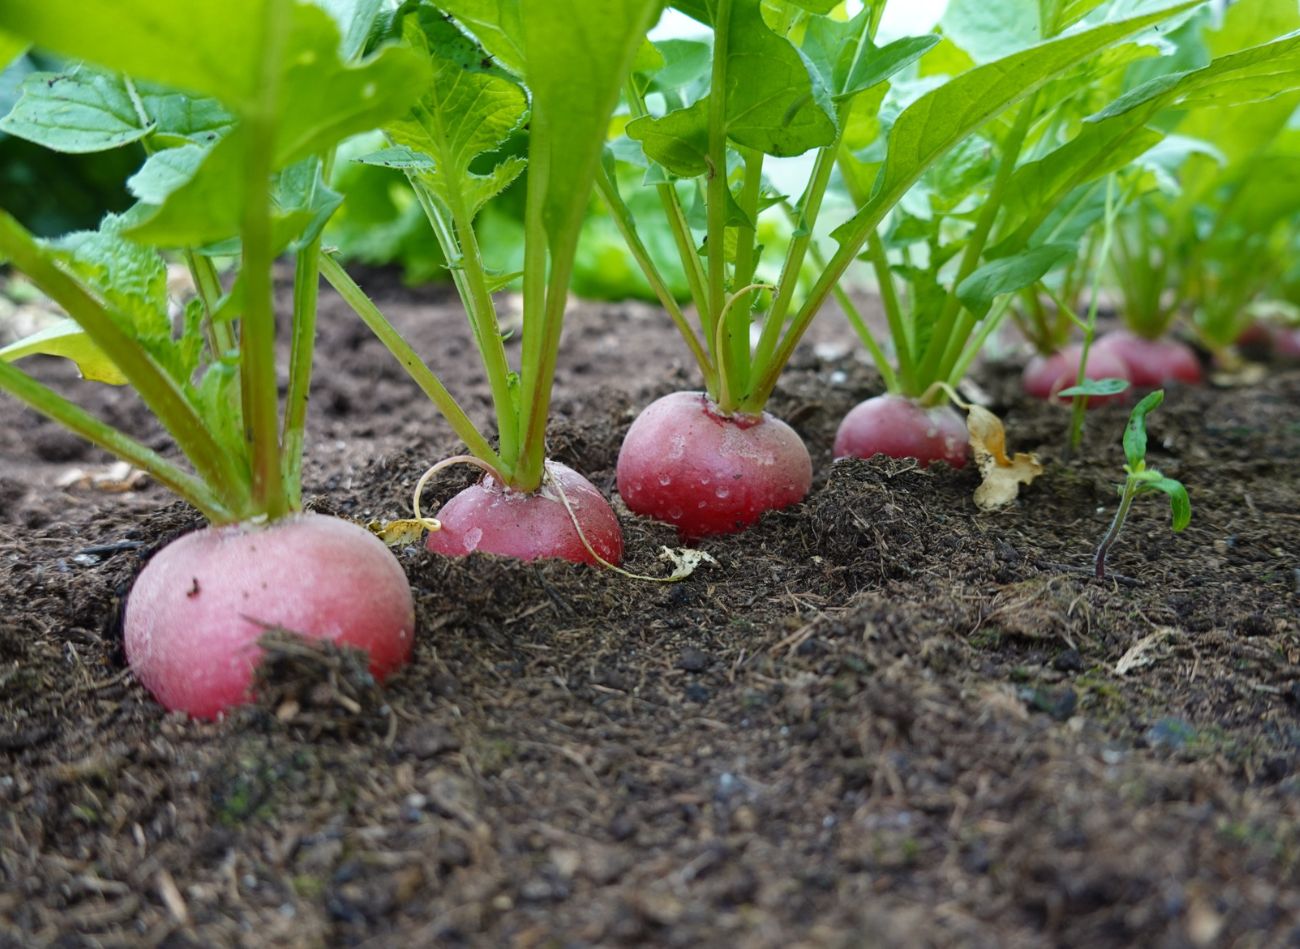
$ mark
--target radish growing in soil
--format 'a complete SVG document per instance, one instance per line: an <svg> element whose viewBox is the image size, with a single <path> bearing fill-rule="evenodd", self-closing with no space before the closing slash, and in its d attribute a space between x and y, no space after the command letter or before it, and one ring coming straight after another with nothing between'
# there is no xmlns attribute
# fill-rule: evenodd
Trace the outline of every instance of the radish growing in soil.
<svg viewBox="0 0 1300 949"><path fill-rule="evenodd" d="M744 516L718 507L716 474L731 471L731 462L715 454L720 439L693 438L703 423L735 419L726 444L770 426L762 413L795 346L828 297L835 294L857 326L893 397L856 412L841 431L838 450L869 455L879 451L918 453L960 464L967 452L953 416L930 411L944 395L943 383L956 384L1001 316L994 299L1034 282L1076 249L1059 243L1031 246L1032 232L1001 248L1000 259L978 268L1017 159L1037 118L1050 117L1075 85L1048 82L1172 12L1108 23L1048 22L1047 35L1070 34L968 70L903 107L884 139L878 123L856 121L855 106L877 111L888 79L939 43L939 36L911 36L877 49L874 41L884 4L871 4L846 23L800 9L800 48L767 26L758 0L722 0L690 6L689 14L714 29L711 49L680 43L659 45L660 62L647 62L629 84L627 136L610 153L625 160L646 161L687 279L699 329L673 297L621 195L614 170L605 168L596 183L638 264L691 351L705 384L705 394L677 395L649 407L633 425L619 462L619 491L632 510L668 520L690 538L752 524L762 507L783 507L800 499L807 454L791 440L781 456L789 468L773 473L780 490L753 490ZM948 291L940 290L937 272L953 256L949 233L937 234L912 314L903 312L893 284L895 265L877 228L894 211L894 226L936 227L970 194L970 174L945 174L944 158L956 152L967 166L987 150L1001 159ZM816 156L800 199L783 205L794 225L776 281L762 278L759 221L765 208L784 203L762 176L765 159L814 151ZM864 251L876 270L898 360L897 373L839 286L842 275ZM826 261L812 236L837 164L858 213L832 232L840 247ZM901 198L931 169L936 208L922 218L899 212ZM962 151L964 142L1012 105L1026 99L1004 139ZM703 197L703 226L694 231L678 179ZM815 266L813 287L800 297L800 280L807 263ZM681 480L681 470L708 474Z"/></svg>
<svg viewBox="0 0 1300 949"><path fill-rule="evenodd" d="M916 182L990 119L1093 55L1170 13L1106 23L969 70L903 108L884 142L859 130L872 124L849 121L857 104L876 111L887 80L939 42L939 36L908 37L877 49L874 42L884 4L872 4L847 22L799 9L800 47L769 27L758 0L721 0L689 6L688 13L713 29L713 46L677 41L660 45L658 62L647 56L626 92L632 118L596 182L625 241L692 353L704 382L704 393L679 394L651 405L632 426L619 463L619 492L632 510L672 522L688 537L733 531L752 523L760 512L800 501L807 484L807 450L782 429L778 440L764 410L790 356L815 315L838 287L847 268L866 249L879 274L890 267L876 229ZM930 384L960 377L979 346L965 348L979 317L966 318L956 295L941 308L928 349L921 353L886 280L881 282L901 367L897 375L868 333L864 339L893 393L927 409L940 390ZM648 168L680 260L698 319L697 329L674 297L619 189L615 157ZM779 273L771 283L762 278L759 218L764 210L782 201L763 177L764 160L814 151L816 155L803 194L787 210L795 225ZM830 260L822 260L812 234L838 161L859 211L833 233L840 246ZM736 471L736 458L767 451L734 446L763 437L784 447L742 477L756 480L741 509L731 491L719 498L716 476ZM925 443L933 418L927 411L889 411L879 417L919 428L911 434L887 432L882 443L846 436L842 443L866 452ZM1016 155L1034 116L1054 103L1033 101L1023 109L1009 152ZM695 230L679 180L703 198L703 226ZM959 282L973 275L991 219L962 262ZM871 179L854 153L871 145L886 155L870 159ZM806 263L815 267L813 286L797 300ZM694 438L709 427L728 433L725 438ZM942 440L950 461L966 452Z"/></svg>
<svg viewBox="0 0 1300 949"><path fill-rule="evenodd" d="M1187 344L1169 337L1148 338L1127 330L1119 329L1105 334L1098 339L1093 350L1094 357L1116 356L1127 369L1127 375L1133 386L1142 389L1150 389L1174 382L1195 385L1204 381L1201 366L1196 354Z"/></svg>
<svg viewBox="0 0 1300 949"><path fill-rule="evenodd" d="M322 272L422 388L469 449L472 463L486 472L482 480L448 502L437 514L442 526L426 541L430 551L456 556L476 551L524 558L553 557L579 562L619 562L623 545L617 519L599 491L577 472L545 458L546 425L566 301L579 233L618 92L659 9L658 0L613 0L599 4L575 0L524 3L496 29L478 31L478 43L467 35L480 21L472 17L458 22L425 5L402 14L390 29L420 51L434 73L433 85L410 111L383 126L391 146L360 161L404 169L431 223L462 300L492 394L498 442L494 449L430 369L334 260L322 256ZM517 374L509 366L492 292L510 281L489 270L473 224L477 212L522 172L527 165L523 272L518 275L523 286L522 355ZM527 118L527 159L507 158L483 175L470 164L499 150Z"/></svg>
<svg viewBox="0 0 1300 949"><path fill-rule="evenodd" d="M333 208L323 177L337 142L405 110L428 79L428 70L411 51L391 47L355 64L360 41L341 50L341 35L365 38L370 22L338 24L319 6L268 0L262 18L227 23L218 36L193 28L193 10L162 0L130 0L111 9L67 0L13 0L0 7L0 29L41 47L106 67L77 63L59 77L33 76L4 128L53 148L94 152L141 140L151 156L131 184L142 203L127 218L108 217L97 232L74 233L50 244L37 241L12 216L0 211L0 253L70 315L69 323L12 347L0 364L0 388L152 476L201 511L212 524L159 550L137 579L125 603L124 630L127 663L163 706L210 718L248 699L262 633L273 627L364 649L379 679L407 660L413 646L414 614L410 590L400 565L382 543L355 524L301 511L302 452L313 347L320 231ZM169 434L193 471L94 417L8 362L36 351L75 359L86 378L130 384ZM282 414L277 389L271 265L288 245L296 251L288 393ZM62 109L60 96L93 89L135 104L139 120L133 130L87 128L82 114ZM169 313L166 265L157 248L180 248L197 288L177 333ZM227 294L212 262L197 249L238 238L238 294ZM231 36L237 34L251 74L228 71ZM146 80L214 98L162 95Z"/></svg>
<svg viewBox="0 0 1300 949"><path fill-rule="evenodd" d="M675 392L656 400L639 415L625 438L619 455L617 474L620 495L631 509L677 526L681 535L688 539L735 532L755 523L764 511L783 508L802 500L811 486L811 461L801 439L787 424L769 415L721 414L706 394L697 392Z"/></svg>

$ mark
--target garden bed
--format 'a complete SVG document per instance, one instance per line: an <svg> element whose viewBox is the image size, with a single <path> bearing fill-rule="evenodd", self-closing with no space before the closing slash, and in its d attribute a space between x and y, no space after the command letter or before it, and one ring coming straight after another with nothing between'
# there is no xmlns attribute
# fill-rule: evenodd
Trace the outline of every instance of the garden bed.
<svg viewBox="0 0 1300 949"><path fill-rule="evenodd" d="M107 457L6 400L0 451L0 944L552 944L935 945L1270 945L1300 941L1300 783L1295 775L1300 731L1300 372L1276 372L1253 388L1173 389L1152 420L1151 462L1189 486L1195 512L1189 530L1172 535L1163 498L1140 500L1111 558L1112 580L1090 579L1090 553L1115 507L1125 407L1093 411L1082 457L1060 462L1067 412L1020 398L1016 370L987 366L976 375L1005 419L1014 449L1040 451L1048 470L1008 511L982 516L969 499L978 475L884 460L830 464L830 444L842 414L880 386L828 314L786 374L771 406L807 439L817 474L809 500L741 535L701 543L719 562L678 585L651 585L567 564L435 559L414 549L399 553L417 596L416 660L377 695L343 657L281 650L260 704L212 725L166 715L123 669L116 605L147 553L200 519L153 484L119 494L59 479L108 467ZM316 507L361 521L403 516L423 468L457 448L450 432L368 332L332 295L324 299L306 487ZM639 406L693 379L682 347L662 313L638 303L577 308L562 353L551 452L612 494L617 445ZM464 375L474 365L458 304L440 292L387 288L382 306L483 422L487 389ZM633 570L665 573L657 553L674 535L618 507ZM128 391L96 390L97 408L160 445ZM445 499L469 477L451 473L429 492ZM51 362L41 378L69 383L69 368Z"/></svg>

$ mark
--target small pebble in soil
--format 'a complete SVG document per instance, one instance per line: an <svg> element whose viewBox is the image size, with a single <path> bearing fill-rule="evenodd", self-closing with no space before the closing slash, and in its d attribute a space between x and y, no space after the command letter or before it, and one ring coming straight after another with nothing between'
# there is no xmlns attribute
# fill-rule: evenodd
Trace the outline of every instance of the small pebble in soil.
<svg viewBox="0 0 1300 949"><path fill-rule="evenodd" d="M1068 648L1057 655L1053 660L1052 665L1058 671L1070 673L1082 671L1084 667L1080 653L1077 649Z"/></svg>
<svg viewBox="0 0 1300 949"><path fill-rule="evenodd" d="M696 673L704 671L711 665L712 659L707 653L692 647L688 647L682 650L677 662L677 667L687 672Z"/></svg>
<svg viewBox="0 0 1300 949"><path fill-rule="evenodd" d="M1172 750L1180 750L1197 737L1196 729L1190 723L1178 718L1168 717L1161 719L1145 731L1143 737L1151 747Z"/></svg>
<svg viewBox="0 0 1300 949"><path fill-rule="evenodd" d="M687 685L684 691L685 697L692 702L705 703L711 699L712 693L708 687L698 683L692 683Z"/></svg>
<svg viewBox="0 0 1300 949"><path fill-rule="evenodd" d="M1056 720L1063 722L1069 719L1075 712L1077 705L1077 695L1073 689L1068 687L1058 690L1030 687L1023 687L1018 692L1020 699L1032 710L1046 713Z"/></svg>

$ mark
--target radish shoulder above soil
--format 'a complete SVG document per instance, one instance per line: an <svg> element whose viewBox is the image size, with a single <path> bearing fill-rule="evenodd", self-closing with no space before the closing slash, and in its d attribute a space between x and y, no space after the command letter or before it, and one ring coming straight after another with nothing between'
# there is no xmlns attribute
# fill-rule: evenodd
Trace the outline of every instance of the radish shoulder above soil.
<svg viewBox="0 0 1300 949"><path fill-rule="evenodd" d="M811 458L800 436L785 423L765 412L758 415L722 415L703 392L674 392L651 403L632 424L621 448L616 469L619 493L631 511L673 524L685 540L735 532L754 524L764 512L784 508L804 500L812 482Z"/></svg>
<svg viewBox="0 0 1300 949"><path fill-rule="evenodd" d="M448 556L462 556L479 551L529 561L541 558L557 558L579 563L618 565L622 559L623 545L621 529L608 502L587 478L565 465L551 461L545 464L547 476L538 492L526 493L508 488L490 474L452 498L436 514L442 527L428 536L427 549Z"/></svg>
<svg viewBox="0 0 1300 949"><path fill-rule="evenodd" d="M963 468L969 457L967 426L953 407L945 405L926 408L904 396L886 393L861 402L848 413L840 424L834 443L835 458L854 457L869 458L877 454L898 458L915 458L926 466L936 461L943 461L955 468Z"/></svg>
<svg viewBox="0 0 1300 949"><path fill-rule="evenodd" d="M1186 344L1171 338L1150 339L1121 328L1105 334L1098 339L1091 352L1090 358L1114 355L1127 366L1131 383L1139 389L1155 388L1173 382L1200 384L1203 380L1203 373L1195 352Z"/></svg>
<svg viewBox="0 0 1300 949"><path fill-rule="evenodd" d="M126 659L140 680L166 708L209 719L252 698L249 690L260 655L257 639L274 628L361 649L369 655L370 672L379 680L409 659L413 647L414 611L410 588L401 566L381 541L360 527L337 518L313 514L295 514L267 525L209 527L181 537L157 553L137 578L125 605L124 626Z"/></svg>
<svg viewBox="0 0 1300 949"><path fill-rule="evenodd" d="M1073 344L1050 356L1035 355L1026 366L1022 376L1023 387L1029 395L1046 400L1056 398L1059 392L1076 384L1082 348L1079 344ZM1114 352L1099 351L1095 346L1089 353L1085 373L1086 381L1113 378L1132 381L1128 364ZM1087 404L1090 408L1112 401L1127 401L1126 392L1113 395L1089 397ZM1070 401L1066 397L1060 401Z"/></svg>

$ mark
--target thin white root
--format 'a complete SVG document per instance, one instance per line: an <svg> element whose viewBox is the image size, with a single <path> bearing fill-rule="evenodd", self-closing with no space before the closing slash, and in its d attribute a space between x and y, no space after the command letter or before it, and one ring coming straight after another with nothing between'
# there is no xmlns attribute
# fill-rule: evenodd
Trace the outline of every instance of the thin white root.
<svg viewBox="0 0 1300 949"><path fill-rule="evenodd" d="M448 467L459 464L466 464L478 468L499 481L503 481L499 472L489 464L472 455L460 455L450 457L434 464L421 476L415 488L412 504L414 519L423 522L431 522L438 526L430 529L435 530L441 528L436 519L424 517L421 512L420 499L424 488L432 477Z"/></svg>
<svg viewBox="0 0 1300 949"><path fill-rule="evenodd" d="M689 549L683 549L676 551L666 547L662 549L664 557L677 565L672 574L667 577L656 577L633 573L611 563L600 555L589 541L562 487L547 469L545 477L564 507L584 547L599 565L628 579L658 583L673 583L684 579L691 575L700 563L718 564L716 559L706 552Z"/></svg>

